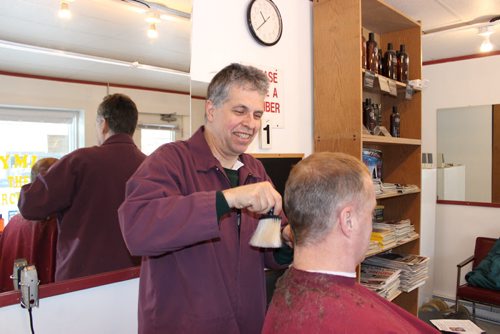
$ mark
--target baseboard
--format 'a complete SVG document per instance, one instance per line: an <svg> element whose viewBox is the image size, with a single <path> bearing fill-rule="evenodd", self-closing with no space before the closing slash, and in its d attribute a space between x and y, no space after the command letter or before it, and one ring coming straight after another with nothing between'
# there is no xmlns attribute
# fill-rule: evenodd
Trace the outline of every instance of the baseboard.
<svg viewBox="0 0 500 334"><path fill-rule="evenodd" d="M476 318L480 320L488 321L500 324L500 307L494 307L476 303ZM451 307L455 305L455 299L451 299L447 297L438 295L435 295L432 297L441 299L445 302ZM459 303L467 308L472 315L472 303L464 300L460 300Z"/></svg>

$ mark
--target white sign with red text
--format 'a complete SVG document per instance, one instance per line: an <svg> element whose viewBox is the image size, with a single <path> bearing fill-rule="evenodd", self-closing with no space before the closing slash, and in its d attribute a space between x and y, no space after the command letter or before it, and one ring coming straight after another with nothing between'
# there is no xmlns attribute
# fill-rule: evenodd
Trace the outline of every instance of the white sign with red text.
<svg viewBox="0 0 500 334"><path fill-rule="evenodd" d="M283 72L275 67L269 66L260 66L259 68L263 70L266 74L269 80L270 85L268 93L265 99L265 104L264 108L265 114L265 118L272 129L273 128L278 128L283 129L285 124L284 112L283 103L284 99L283 94Z"/></svg>

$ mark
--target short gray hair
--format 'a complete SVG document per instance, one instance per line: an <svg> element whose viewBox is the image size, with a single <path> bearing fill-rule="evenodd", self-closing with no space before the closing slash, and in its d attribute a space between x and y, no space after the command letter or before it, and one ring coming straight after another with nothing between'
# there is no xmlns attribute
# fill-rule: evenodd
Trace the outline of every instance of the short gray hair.
<svg viewBox="0 0 500 334"><path fill-rule="evenodd" d="M322 152L315 153L298 163L292 170L286 183L285 192L285 210L294 235L294 241L296 245L309 245L321 241L326 234L335 226L336 218L343 206L350 202L354 202L359 207L369 199L371 189L364 184L371 178L368 169L358 158L342 153Z"/></svg>
<svg viewBox="0 0 500 334"><path fill-rule="evenodd" d="M257 91L264 96L267 94L269 87L269 80L263 71L252 66L244 65L236 63L232 63L224 68L216 74L208 86L207 95L207 99L211 101L216 107L220 107L224 103L228 96L230 88L234 85Z"/></svg>

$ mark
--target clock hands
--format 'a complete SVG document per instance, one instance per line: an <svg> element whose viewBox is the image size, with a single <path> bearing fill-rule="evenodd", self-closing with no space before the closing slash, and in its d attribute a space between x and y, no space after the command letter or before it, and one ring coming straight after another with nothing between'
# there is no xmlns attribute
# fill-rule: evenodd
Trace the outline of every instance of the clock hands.
<svg viewBox="0 0 500 334"><path fill-rule="evenodd" d="M267 20L262 13L262 11L260 11L260 13L264 21L255 29L258 30L269 20L270 16L267 17Z"/></svg>

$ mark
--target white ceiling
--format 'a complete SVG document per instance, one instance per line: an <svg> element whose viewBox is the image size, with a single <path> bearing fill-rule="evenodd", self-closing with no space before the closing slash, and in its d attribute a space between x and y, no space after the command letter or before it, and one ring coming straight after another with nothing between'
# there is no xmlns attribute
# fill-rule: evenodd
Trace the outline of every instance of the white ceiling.
<svg viewBox="0 0 500 334"><path fill-rule="evenodd" d="M69 79L107 82L181 91L189 91L190 43L191 23L189 19L171 16L158 24L159 37L155 40L148 39L146 35L147 26L145 13L138 12L142 7L135 6L124 0L73 0L69 5L74 16L66 22L57 16L60 0L0 0L0 40L79 54L84 54L106 59L120 60L121 65L112 65L101 62L62 57L36 52L0 47L0 71L57 77ZM500 14L500 0L384 0L389 4L409 17L421 21L423 30L422 43L424 61L474 54L478 53L482 38L477 35L477 23L487 23L491 18ZM192 0L139 0L157 7L162 5L188 13L192 12ZM496 32L490 37L496 51L500 49L500 19L494 26ZM152 71L132 66L134 62L152 66L159 71ZM163 69L180 71L180 75L165 73ZM440 29L446 30L426 34Z"/></svg>
<svg viewBox="0 0 500 334"><path fill-rule="evenodd" d="M479 48L483 39L478 34L478 26L483 25L496 16L500 16L500 0L385 0L385 2L414 20L421 21L423 33L422 40L423 61L427 61L469 55L479 53ZM490 39L494 47L493 51L500 51L500 20L493 25L494 32Z"/></svg>
<svg viewBox="0 0 500 334"><path fill-rule="evenodd" d="M191 20L177 16L165 16L157 26L159 37L153 41L147 37L146 7L137 5L121 0L75 0L70 3L72 17L69 21L58 18L59 0L0 0L0 40L11 42L8 48L2 48L0 42L0 70L4 71L79 80L106 82L185 91L189 91L189 80L187 76L190 66L190 44ZM160 1L148 1L156 8L163 8L156 3L181 11L191 13L191 0L164 0ZM57 56L45 53L46 49L60 50L69 53L73 56L88 55L95 57L93 61ZM27 52L22 45L30 45L43 48L33 52ZM120 60L119 65L108 64L106 60ZM142 65L151 66L155 71L142 69ZM175 73L179 71L180 75L172 75L168 72Z"/></svg>

